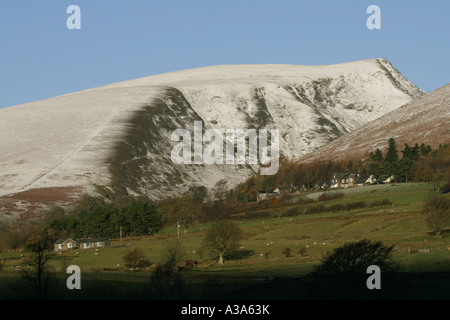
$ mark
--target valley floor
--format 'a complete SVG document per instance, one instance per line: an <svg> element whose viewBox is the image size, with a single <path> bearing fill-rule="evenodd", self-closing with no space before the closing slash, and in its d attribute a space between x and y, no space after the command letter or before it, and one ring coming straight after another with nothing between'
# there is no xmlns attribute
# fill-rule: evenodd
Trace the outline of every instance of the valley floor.
<svg viewBox="0 0 450 320"><path fill-rule="evenodd" d="M178 238L174 225L167 227L158 234L153 236L111 241L111 247L99 249L84 249L55 254L51 262L55 277L54 288L49 298L60 299L228 299L257 299L270 300L359 298L366 299L450 299L450 230L445 230L439 235L433 234L426 224L422 209L425 201L434 185L426 183L408 183L355 188L344 190L345 197L320 203L326 207L334 205L365 201L368 205L364 208L335 212L326 211L313 214L292 214L292 209L300 204L263 209L267 214L262 218L252 218L250 213L236 221L245 234L239 252L221 265L215 264L215 257L201 245L209 224L195 225L181 231L179 237L183 250L182 260L198 260L198 267L181 269L180 274L183 281L166 292L164 296L151 285L150 278L156 265L162 262L170 244ZM366 288L364 293L356 297L329 296L325 295L326 284L317 284L308 276L321 261L324 254L346 243L362 239L379 240L388 245L395 245L394 259L402 266L397 274L382 274L382 289L374 293ZM1 252L0 258L3 262L3 268L0 272L0 299L22 299L19 289L21 264L28 253L12 252ZM153 265L147 268L132 271L123 267L123 256L132 248L141 248ZM65 282L68 276L65 272L68 265L77 265L81 268L82 290L67 290ZM368 204L388 198L390 205L372 207ZM286 248L290 248L290 256L286 257Z"/></svg>

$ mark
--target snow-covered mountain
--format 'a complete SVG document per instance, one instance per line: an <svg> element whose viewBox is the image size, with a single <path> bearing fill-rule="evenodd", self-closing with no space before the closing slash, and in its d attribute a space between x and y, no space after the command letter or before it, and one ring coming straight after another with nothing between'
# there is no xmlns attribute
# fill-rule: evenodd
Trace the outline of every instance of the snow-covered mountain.
<svg viewBox="0 0 450 320"><path fill-rule="evenodd" d="M38 200L45 195L52 201L57 198L48 195L58 194L67 201L84 193L94 193L100 189L109 192L147 195L154 200L180 195L194 185L213 188L218 180L227 179L229 188L242 181L259 168L254 165L234 165L174 164L171 159L171 151L176 143L170 139L174 130L183 128L193 132L194 120L202 120L204 129L214 128L224 133L226 129L278 129L280 133L280 153L289 158L299 158L335 139L423 95L422 91L406 79L385 59L372 59L335 65L315 66L277 65L227 65L185 70L126 81L31 103L0 109L0 193L5 213L17 211L17 205L5 206L5 201L27 207L32 199ZM28 195L27 200L21 200L21 195Z"/></svg>
<svg viewBox="0 0 450 320"><path fill-rule="evenodd" d="M388 141L391 137L395 139L397 144L397 149L400 151L406 143L410 146L414 146L415 143L429 145L434 148L438 148L440 144L450 143L450 84L448 84L412 101L357 129L342 136L317 150L302 157L299 161L304 162L310 162L320 160L335 160L348 158L348 156L365 158L369 153L374 151L378 148L384 152L388 146Z"/></svg>

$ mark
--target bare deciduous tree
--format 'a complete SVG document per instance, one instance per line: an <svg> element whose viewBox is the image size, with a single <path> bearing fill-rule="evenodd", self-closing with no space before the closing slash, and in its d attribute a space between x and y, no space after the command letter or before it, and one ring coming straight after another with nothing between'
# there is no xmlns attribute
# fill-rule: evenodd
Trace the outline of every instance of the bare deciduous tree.
<svg viewBox="0 0 450 320"><path fill-rule="evenodd" d="M164 299L164 300L178 298L183 294L184 279L177 266L177 264L181 261L183 254L183 247L180 241L176 240L174 243L170 243L167 248L165 259L162 263L158 264L151 276L150 283L156 294L155 298Z"/></svg>
<svg viewBox="0 0 450 320"><path fill-rule="evenodd" d="M437 234L439 234L443 231L441 230L448 225L450 221L450 199L444 196L435 196L428 200L423 209L423 213L427 216L426 221L427 225Z"/></svg>
<svg viewBox="0 0 450 320"><path fill-rule="evenodd" d="M239 242L242 237L242 233L237 224L230 220L223 220L221 221L215 222L207 233L205 240L205 245L213 250L219 257L218 264L223 264L224 260L224 256L233 252L236 251L239 246Z"/></svg>
<svg viewBox="0 0 450 320"><path fill-rule="evenodd" d="M49 261L52 255L46 251L45 247L41 244L37 244L32 247L32 254L25 262L24 268L22 270L23 286L20 288L25 298L32 299L45 299L49 296L49 291L52 279L52 275L49 269Z"/></svg>

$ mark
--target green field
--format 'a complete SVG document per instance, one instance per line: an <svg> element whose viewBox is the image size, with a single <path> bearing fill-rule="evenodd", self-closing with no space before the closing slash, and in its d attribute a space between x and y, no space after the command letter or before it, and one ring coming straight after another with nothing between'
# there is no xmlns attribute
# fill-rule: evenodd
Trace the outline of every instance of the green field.
<svg viewBox="0 0 450 320"><path fill-rule="evenodd" d="M214 265L216 259L202 244L208 225L196 225L180 230L179 238L183 247L183 259L192 259L199 262L198 267L181 271L188 293L180 289L180 298L199 299L245 298L266 299L309 299L305 290L308 280L307 276L320 261L324 253L349 242L362 239L379 240L386 244L395 245L394 258L400 263L407 288L403 296L391 295L395 298L420 299L450 299L450 231L435 236L427 226L421 211L433 185L425 183L410 183L406 184L388 184L347 189L343 198L320 203L327 206L363 201L367 203L388 199L392 204L372 208L368 207L354 210L289 216L285 213L299 204L258 210L266 213L264 218L251 219L251 213L247 213L246 219L235 217L244 234L238 259L226 260L224 265ZM59 282L58 297L70 299L97 298L116 299L131 299L148 298L149 280L155 265L163 261L169 244L177 239L176 226L168 226L157 235L123 240L113 239L110 247L97 250L87 249L56 254L50 262ZM21 295L14 288L20 274L19 267L28 253L12 252L2 252L0 257L3 261L3 269L0 273L0 299L17 298ZM123 265L123 256L132 248L140 248L154 265L143 270L126 270ZM71 293L65 286L65 268L73 263L82 269L82 289ZM286 258L282 251L291 247L291 257ZM301 247L305 250L303 256L298 252Z"/></svg>

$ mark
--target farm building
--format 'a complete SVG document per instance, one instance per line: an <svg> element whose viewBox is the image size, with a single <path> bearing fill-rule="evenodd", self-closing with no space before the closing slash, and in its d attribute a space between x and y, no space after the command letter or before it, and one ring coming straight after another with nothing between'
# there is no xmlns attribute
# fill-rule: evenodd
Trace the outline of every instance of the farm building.
<svg viewBox="0 0 450 320"><path fill-rule="evenodd" d="M355 184L360 175L359 172L346 172L344 173L334 173L332 180L332 188L344 188L353 187Z"/></svg>
<svg viewBox="0 0 450 320"><path fill-rule="evenodd" d="M75 239L70 238L66 239L58 239L54 244L54 251L60 251L74 249L84 249L95 248L106 247L110 245L109 239L105 238L89 238Z"/></svg>
<svg viewBox="0 0 450 320"><path fill-rule="evenodd" d="M356 181L356 185L361 186L368 184L373 184L377 181L373 175L362 175L364 176L360 176Z"/></svg>
<svg viewBox="0 0 450 320"><path fill-rule="evenodd" d="M274 188L274 189L270 191L260 190L257 195L257 202L268 200L272 198L280 198L280 196L292 196L299 195L302 191L306 190L306 188L298 186L290 186L288 187Z"/></svg>

